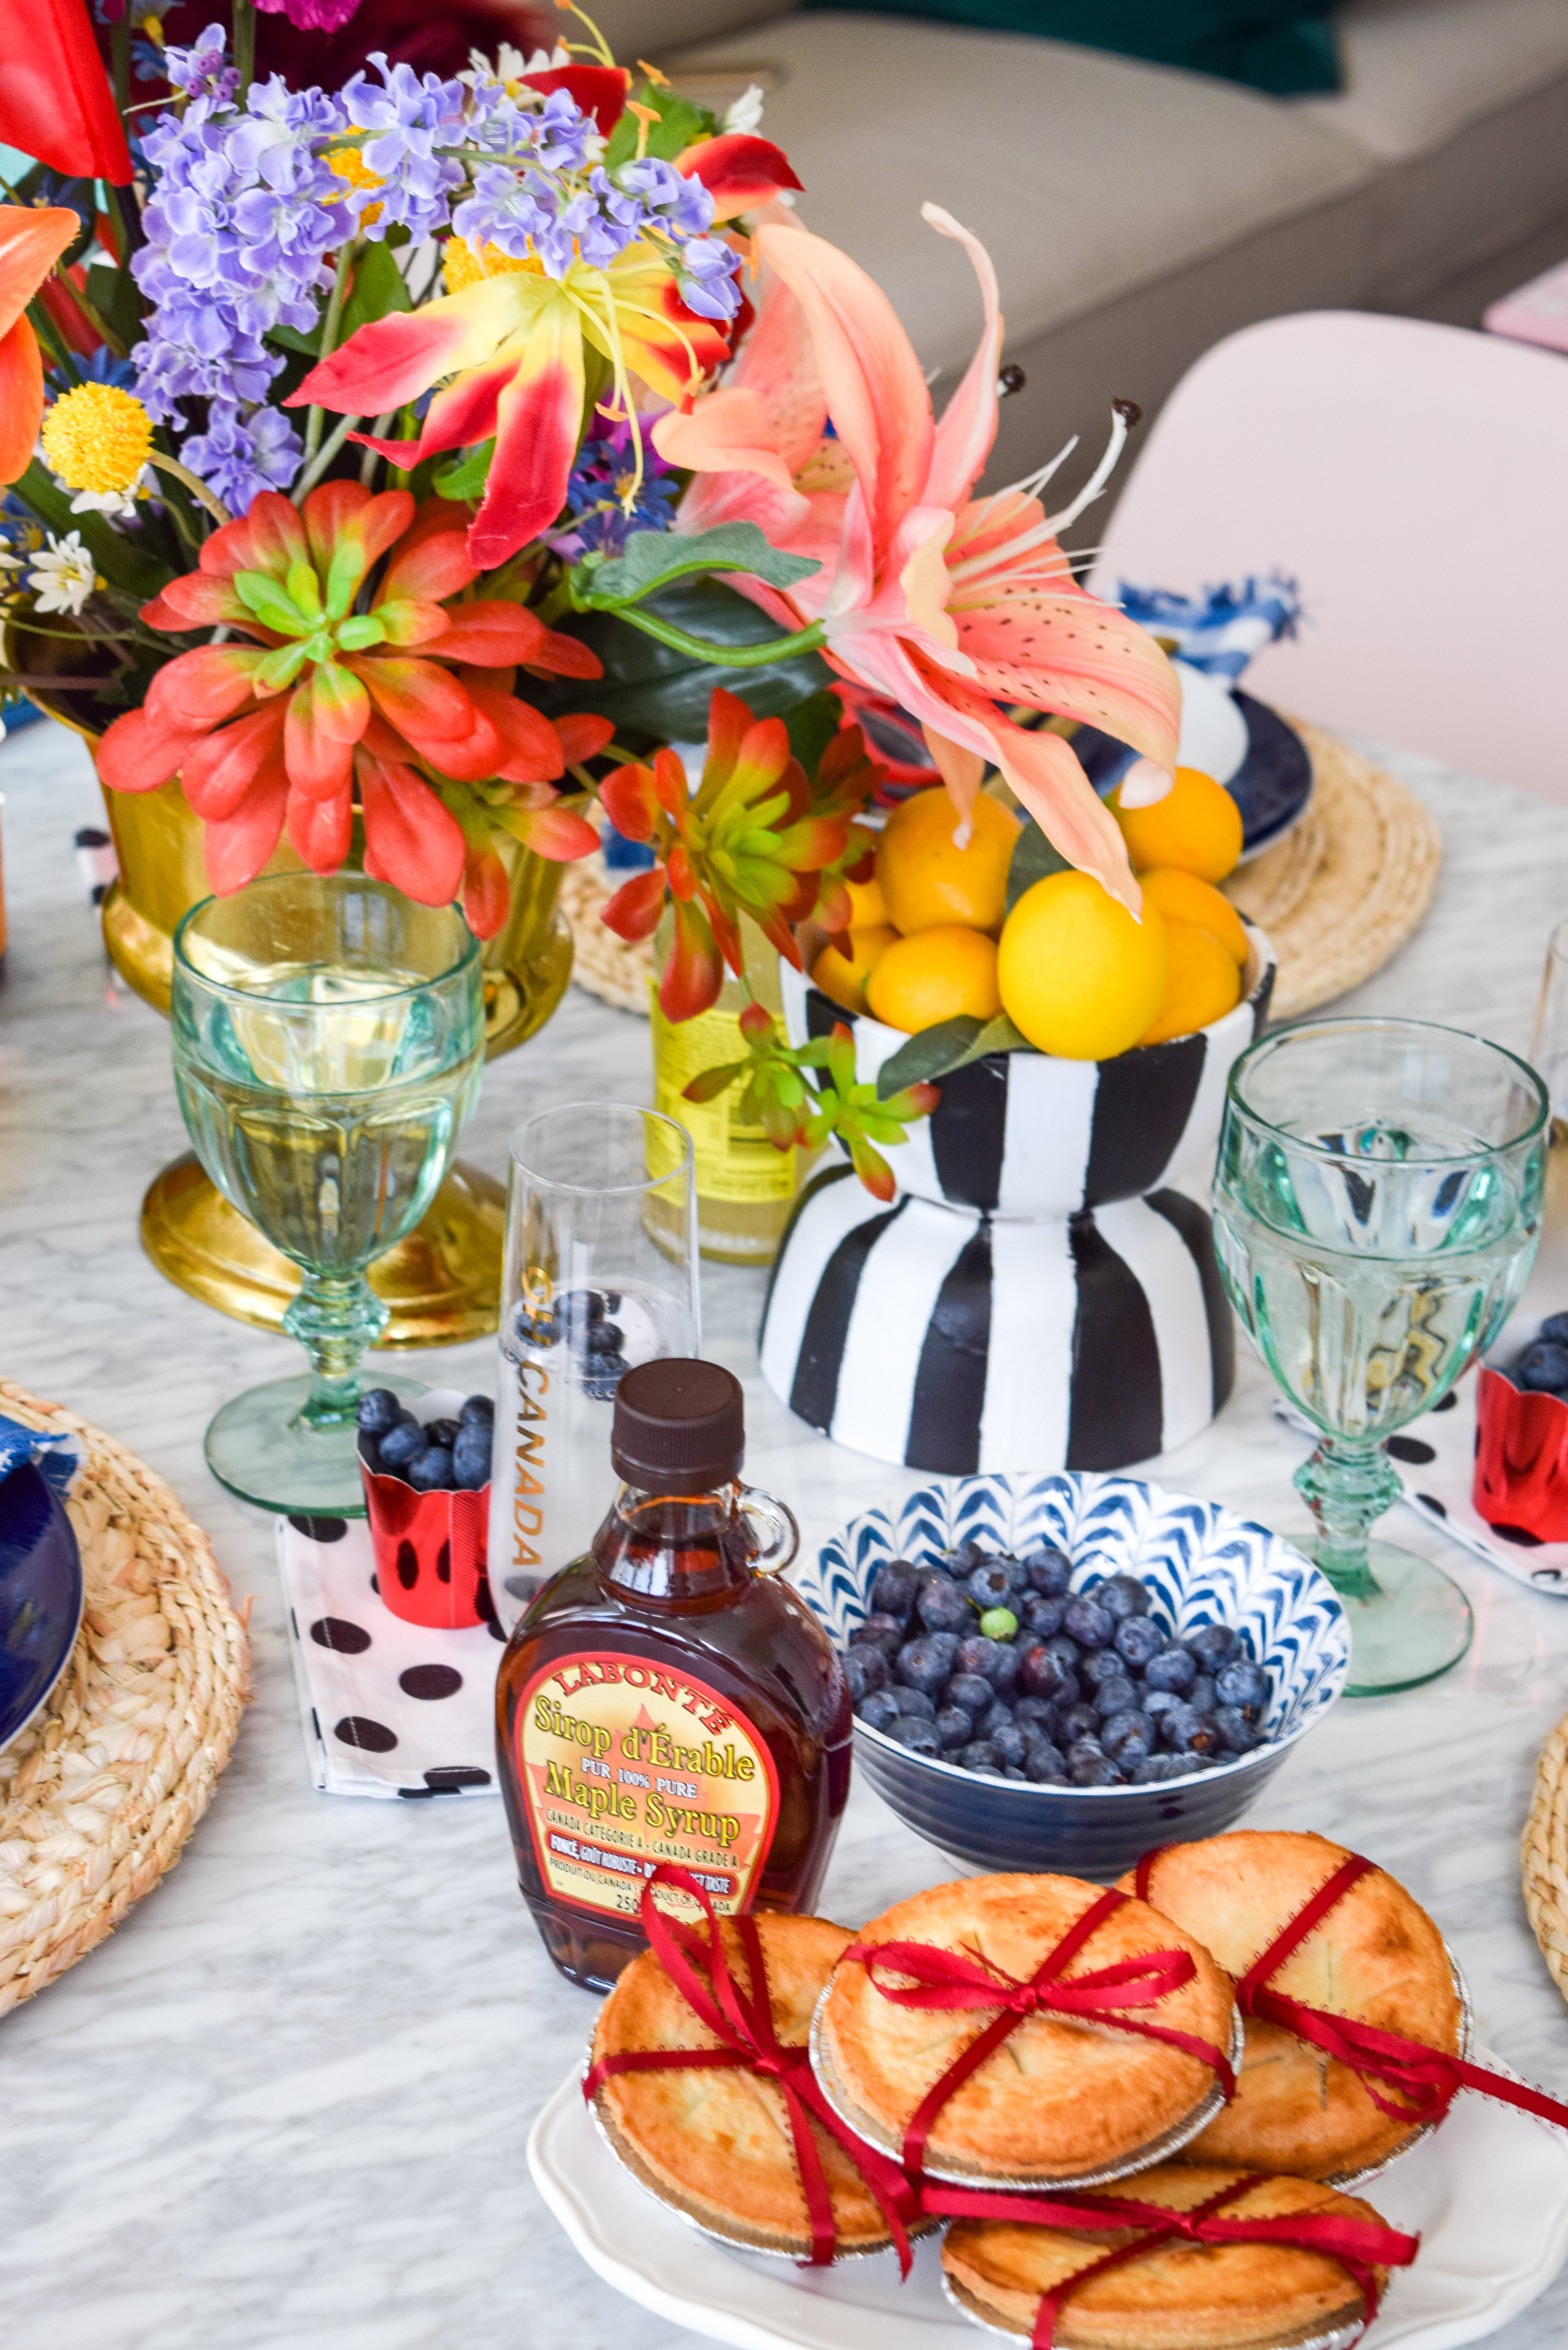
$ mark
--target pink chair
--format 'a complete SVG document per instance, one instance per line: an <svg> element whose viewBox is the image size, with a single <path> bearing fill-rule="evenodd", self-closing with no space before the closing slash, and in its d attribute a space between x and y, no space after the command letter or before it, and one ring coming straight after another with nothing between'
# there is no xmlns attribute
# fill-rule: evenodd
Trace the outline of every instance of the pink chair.
<svg viewBox="0 0 1568 2350"><path fill-rule="evenodd" d="M1272 647L1248 670L1247 684L1282 710L1441 758L1474 774L1568 802L1568 359L1448 326L1369 314L1325 312L1284 317L1248 328L1216 345L1187 373L1157 419L1112 517L1090 585L1112 597L1119 581L1185 590L1279 567L1297 579L1306 609L1298 640Z"/></svg>

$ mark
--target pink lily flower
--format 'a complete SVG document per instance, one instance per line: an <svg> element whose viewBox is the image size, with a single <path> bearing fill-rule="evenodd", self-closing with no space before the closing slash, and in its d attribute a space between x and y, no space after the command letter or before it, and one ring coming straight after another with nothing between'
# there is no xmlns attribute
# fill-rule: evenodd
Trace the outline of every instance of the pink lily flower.
<svg viewBox="0 0 1568 2350"><path fill-rule="evenodd" d="M1118 413L1106 458L1072 506L1048 518L1038 494L1054 465L1019 485L978 499L971 494L994 442L1002 326L994 272L983 245L943 211L928 203L923 217L968 250L980 282L985 316L978 350L939 424L915 351L883 291L841 251L796 226L774 220L756 235L772 280L730 381L652 428L660 455L695 473L676 525L691 533L740 518L755 522L776 547L820 560L824 569L784 596L746 577L732 583L789 628L822 622L827 660L843 676L892 698L922 722L928 743L962 819L992 764L1063 855L1137 912L1141 901L1119 830L1062 735L1020 728L1003 712L1023 703L1108 731L1165 771L1174 767L1180 707L1176 678L1154 639L1074 580L1057 536L1103 486L1127 431Z"/></svg>

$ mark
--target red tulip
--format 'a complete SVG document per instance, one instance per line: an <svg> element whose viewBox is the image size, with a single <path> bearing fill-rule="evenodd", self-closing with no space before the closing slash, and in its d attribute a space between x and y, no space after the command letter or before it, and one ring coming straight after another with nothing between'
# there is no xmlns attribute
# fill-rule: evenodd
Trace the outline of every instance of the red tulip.
<svg viewBox="0 0 1568 2350"><path fill-rule="evenodd" d="M124 132L96 45L86 0L0 0L0 140L71 179L101 179L119 187L131 182L132 169Z"/></svg>

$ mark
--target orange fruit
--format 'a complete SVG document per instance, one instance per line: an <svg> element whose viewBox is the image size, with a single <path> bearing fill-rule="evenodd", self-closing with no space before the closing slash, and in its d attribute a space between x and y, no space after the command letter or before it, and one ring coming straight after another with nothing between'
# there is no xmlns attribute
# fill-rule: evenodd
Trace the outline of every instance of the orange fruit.
<svg viewBox="0 0 1568 2350"><path fill-rule="evenodd" d="M1178 767L1171 791L1153 806L1122 809L1119 785L1107 803L1121 829L1134 870L1171 866L1214 884L1227 876L1238 862L1242 846L1242 823L1238 805L1225 787L1197 769Z"/></svg>
<svg viewBox="0 0 1568 2350"><path fill-rule="evenodd" d="M888 926L890 919L878 883L874 876L866 881L845 881L843 885L850 899L851 912L847 927L852 930L868 930Z"/></svg>
<svg viewBox="0 0 1568 2350"><path fill-rule="evenodd" d="M968 846L960 849L952 837L961 821L944 787L922 788L895 810L882 832L877 852L876 873L888 919L907 936L940 926L960 924L994 932L1003 919L1008 869L1021 824L994 800L981 793L971 813L972 831Z"/></svg>
<svg viewBox="0 0 1568 2350"><path fill-rule="evenodd" d="M999 951L998 979L1003 1007L1017 1027L1040 1051L1066 1058L1096 1060L1110 1058L1137 1044L1159 1008L1167 976L1166 925L1158 909L1147 904L1139 922L1090 875L1069 870L1044 878L1023 894L1005 920Z"/></svg>
<svg viewBox="0 0 1568 2350"><path fill-rule="evenodd" d="M1147 901L1154 902L1165 917L1194 924L1218 941L1232 957L1239 968L1244 968L1250 953L1246 931L1235 908L1216 888L1194 875L1172 867L1162 867L1137 875Z"/></svg>
<svg viewBox="0 0 1568 2350"><path fill-rule="evenodd" d="M831 941L822 949L811 969L811 982L838 1005L855 1014L866 1012L866 982L881 955L899 935L888 925L868 929L853 929L841 935L841 944Z"/></svg>
<svg viewBox="0 0 1568 2350"><path fill-rule="evenodd" d="M911 1034L963 1014L990 1020L1002 1009L997 985L997 947L982 931L954 923L925 929L911 936L895 940L879 956L867 986L867 1002L875 1019Z"/></svg>
<svg viewBox="0 0 1568 2350"><path fill-rule="evenodd" d="M1137 1041L1146 1045L1196 1033L1232 1010L1241 998L1241 973L1231 953L1208 931L1179 918L1166 920L1168 941L1168 968L1165 991L1155 1017Z"/></svg>

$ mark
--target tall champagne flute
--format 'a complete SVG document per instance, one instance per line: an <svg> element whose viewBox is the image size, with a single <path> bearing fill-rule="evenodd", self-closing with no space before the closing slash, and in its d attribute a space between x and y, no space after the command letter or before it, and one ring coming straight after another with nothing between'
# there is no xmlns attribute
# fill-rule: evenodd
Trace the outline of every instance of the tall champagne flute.
<svg viewBox="0 0 1568 2350"><path fill-rule="evenodd" d="M303 1280L284 1323L308 1352L313 1372L250 1389L223 1408L206 1431L206 1459L233 1491L266 1507L322 1514L363 1514L355 1432L358 1357L384 1329L389 1312L367 1283L366 1267L410 1232L425 1211L479 1095L484 1046L480 950L456 909L421 907L362 874L285 874L193 907L175 932L171 1013L175 1088L200 1160L227 1199L303 1270Z"/></svg>
<svg viewBox="0 0 1568 2350"><path fill-rule="evenodd" d="M1530 1066L1487 1040L1421 1022L1363 1017L1306 1022L1266 1035L1238 1059L1230 1075L1215 1191L1215 1238L1224 1282L1250 1337L1285 1393L1320 1432L1316 1449L1294 1478L1317 1523L1316 1557L1345 1605L1352 1636L1351 1694L1371 1694L1416 1685L1445 1670L1465 1652L1472 1632L1469 1602L1449 1577L1418 1556L1367 1536L1370 1525L1402 1492L1383 1441L1441 1399L1501 1327L1526 1279L1541 1230L1549 1109L1545 1087Z"/></svg>

